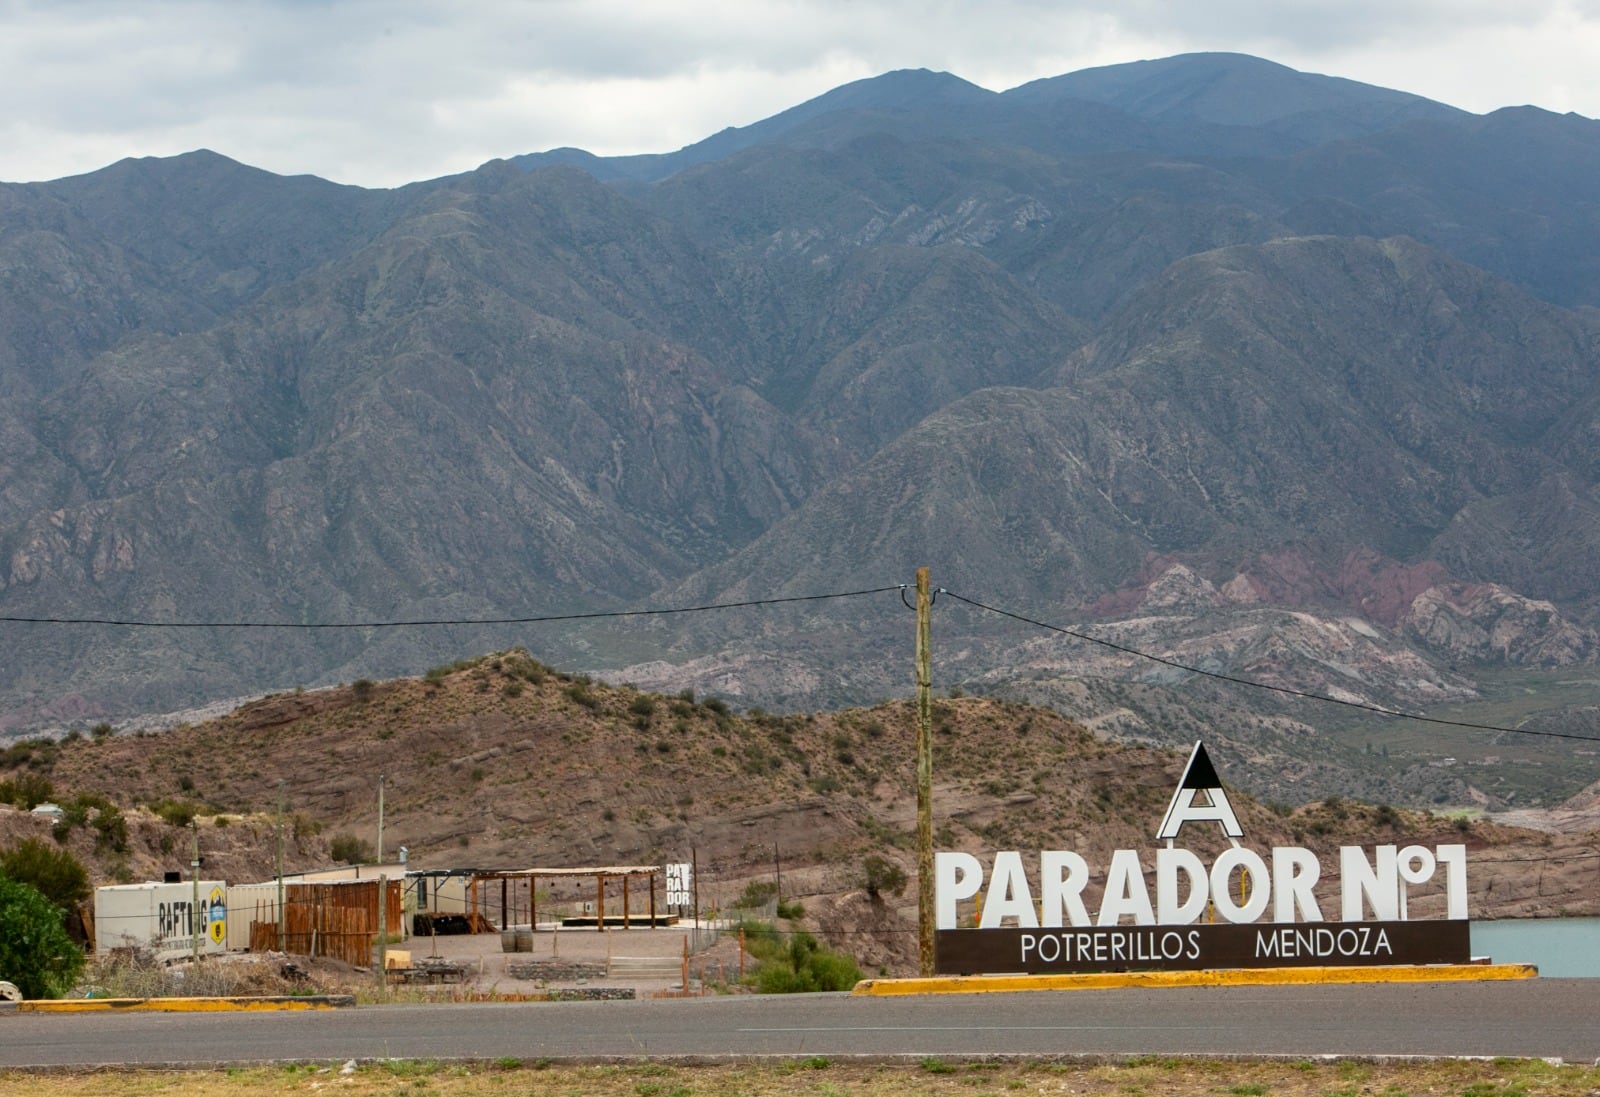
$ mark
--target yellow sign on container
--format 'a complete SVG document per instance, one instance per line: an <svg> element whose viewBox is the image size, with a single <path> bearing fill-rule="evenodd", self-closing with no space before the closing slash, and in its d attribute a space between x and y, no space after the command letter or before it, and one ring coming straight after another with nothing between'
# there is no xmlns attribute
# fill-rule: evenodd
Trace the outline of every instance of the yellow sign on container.
<svg viewBox="0 0 1600 1097"><path fill-rule="evenodd" d="M223 887L213 887L207 899L208 917L207 931L212 942L218 945L224 945L226 938L226 897Z"/></svg>

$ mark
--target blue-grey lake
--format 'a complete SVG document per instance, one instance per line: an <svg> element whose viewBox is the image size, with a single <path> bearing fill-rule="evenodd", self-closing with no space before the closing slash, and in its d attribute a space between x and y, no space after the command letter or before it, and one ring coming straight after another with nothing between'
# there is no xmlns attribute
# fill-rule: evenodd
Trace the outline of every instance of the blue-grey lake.
<svg viewBox="0 0 1600 1097"><path fill-rule="evenodd" d="M1471 951L1476 956L1489 956L1495 963L1530 963L1537 966L1542 977L1600 977L1600 918L1554 918L1550 919L1517 919L1494 921L1474 921L1471 925Z"/></svg>

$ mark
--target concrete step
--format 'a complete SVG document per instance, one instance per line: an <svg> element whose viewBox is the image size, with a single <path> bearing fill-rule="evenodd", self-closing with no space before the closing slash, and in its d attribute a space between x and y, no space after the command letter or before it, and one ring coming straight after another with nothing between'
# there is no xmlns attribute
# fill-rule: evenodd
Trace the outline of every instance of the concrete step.
<svg viewBox="0 0 1600 1097"><path fill-rule="evenodd" d="M679 979L682 974L682 958L662 957L610 957L607 973L609 977L624 976Z"/></svg>

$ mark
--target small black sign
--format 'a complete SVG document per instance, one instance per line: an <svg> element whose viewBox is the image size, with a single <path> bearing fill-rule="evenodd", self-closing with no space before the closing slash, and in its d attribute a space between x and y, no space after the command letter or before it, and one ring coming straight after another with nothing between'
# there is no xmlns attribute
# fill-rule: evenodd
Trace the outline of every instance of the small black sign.
<svg viewBox="0 0 1600 1097"><path fill-rule="evenodd" d="M1036 974L1160 970L1232 969L1281 967L1457 964L1470 962L1470 923L1465 920L1430 920L1426 921L1265 923L1071 927L1029 929L1007 928L942 930L936 932L936 971L940 974L1020 973Z"/></svg>

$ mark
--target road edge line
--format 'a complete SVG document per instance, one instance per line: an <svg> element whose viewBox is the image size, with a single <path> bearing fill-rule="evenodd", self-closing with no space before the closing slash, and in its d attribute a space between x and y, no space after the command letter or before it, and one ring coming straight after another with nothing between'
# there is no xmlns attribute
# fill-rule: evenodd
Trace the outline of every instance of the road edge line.
<svg viewBox="0 0 1600 1097"><path fill-rule="evenodd" d="M1453 965L1346 967L1321 967L1021 975L971 975L868 979L857 983L850 993L856 997L909 995L992 993L1058 990L1341 984L1348 983L1396 983L1498 981L1537 978L1538 967L1528 964L1459 964Z"/></svg>
<svg viewBox="0 0 1600 1097"><path fill-rule="evenodd" d="M233 1011L316 1010L352 1007L356 998L352 995L317 995L310 996L135 998L39 999L14 1003L17 1012L52 1013L119 1012L214 1012Z"/></svg>

